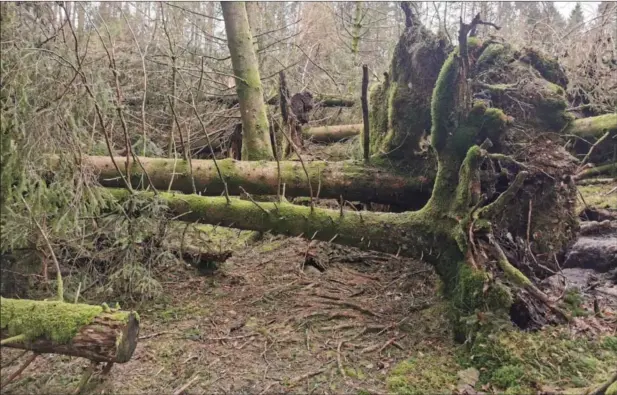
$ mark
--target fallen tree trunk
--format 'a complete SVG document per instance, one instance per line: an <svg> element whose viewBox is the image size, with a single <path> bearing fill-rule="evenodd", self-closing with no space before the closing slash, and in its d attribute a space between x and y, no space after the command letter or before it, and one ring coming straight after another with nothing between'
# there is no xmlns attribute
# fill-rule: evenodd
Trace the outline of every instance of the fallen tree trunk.
<svg viewBox="0 0 617 395"><path fill-rule="evenodd" d="M174 215L182 215L183 220L234 227L240 229L274 233L283 235L312 237L317 240L328 241L332 240L337 243L393 253L399 251L405 256L419 257L426 251L425 259L430 259L429 249L432 245L434 237L441 233L447 234L454 229L450 226L439 227L435 225L439 220L426 211L420 211L401 213L390 213L345 211L342 215L340 210L314 208L286 203L253 202L231 197L229 204L224 197L209 197L173 193L159 192L158 196L169 208ZM125 189L106 188L114 199L120 200L130 197L130 192ZM444 218L443 223L450 223L450 219Z"/></svg>
<svg viewBox="0 0 617 395"><path fill-rule="evenodd" d="M348 125L339 125L316 127L307 128L302 131L305 138L310 139L316 142L334 142L355 136L361 133L364 124L352 124Z"/></svg>
<svg viewBox="0 0 617 395"><path fill-rule="evenodd" d="M137 344L139 332L139 315L133 311L112 310L105 306L97 306L82 304L73 304L57 301L41 301L0 298L0 330L2 346L27 350L37 353L53 353L85 358L97 362L125 363L130 360Z"/></svg>
<svg viewBox="0 0 617 395"><path fill-rule="evenodd" d="M347 97L331 95L314 94L314 101L316 106L325 107L352 107L356 104L356 100ZM211 95L209 96L196 96L196 101L205 101L214 102L226 105L229 109L239 103L237 97L232 95L224 96L215 96ZM269 98L264 99L266 104L275 106L279 105L279 95L275 95ZM125 103L129 105L141 105L141 98L135 99Z"/></svg>
<svg viewBox="0 0 617 395"><path fill-rule="evenodd" d="M602 175L617 175L617 163L610 163L608 164L599 166L586 169L580 172L574 176L574 180L580 180L597 176Z"/></svg>
<svg viewBox="0 0 617 395"><path fill-rule="evenodd" d="M578 157L582 158L588 156L588 161L598 164L608 161L613 161L617 160L617 113L613 113L589 118L577 119L571 122L563 132L567 136L574 136L579 137L573 141L571 148Z"/></svg>
<svg viewBox="0 0 617 395"><path fill-rule="evenodd" d="M340 196L349 201L373 202L387 204L402 204L406 207L420 207L427 201L430 194L432 177L405 177L388 173L380 169L347 162L335 162L316 161L306 164L314 192L320 190L318 197L339 199ZM259 195L276 195L278 184L277 162L236 161L231 158L217 161L230 193L234 195L241 195L241 186L249 193ZM154 158L140 158L141 163L157 189L164 190L170 189L189 193L193 192L188 164L181 160ZM216 196L223 193L224 188L212 160L192 160L193 174L197 191L204 195ZM282 161L281 166L281 184L285 183L285 193L289 196L309 196L309 189L307 179L300 162L294 161ZM102 185L108 187L119 187L121 182L110 158L102 156L89 156L84 158L84 164L93 167ZM132 163L130 171L133 185L138 185L142 172L140 165ZM127 158L116 158L116 163L124 163Z"/></svg>
<svg viewBox="0 0 617 395"><path fill-rule="evenodd" d="M599 138L606 132L613 134L617 133L617 113L612 114L608 114L587 118L577 119L571 122L564 131L564 134L570 134L585 138Z"/></svg>

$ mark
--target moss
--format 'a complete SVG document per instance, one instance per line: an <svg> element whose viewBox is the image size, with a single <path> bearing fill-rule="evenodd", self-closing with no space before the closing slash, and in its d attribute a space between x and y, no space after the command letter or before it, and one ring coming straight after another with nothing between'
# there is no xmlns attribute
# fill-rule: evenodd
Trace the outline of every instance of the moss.
<svg viewBox="0 0 617 395"><path fill-rule="evenodd" d="M508 389L511 387L516 387L524 383L525 373L524 369L518 365L504 365L496 370L491 377L491 383L501 389Z"/></svg>
<svg viewBox="0 0 617 395"><path fill-rule="evenodd" d="M565 89L568 83L568 79L564 71L556 58L552 58L533 48L524 48L521 54L520 60L531 65L548 81Z"/></svg>
<svg viewBox="0 0 617 395"><path fill-rule="evenodd" d="M587 139L592 138L600 138L607 132L613 134L617 134L617 113L613 113L611 114L606 114L598 116L579 119L572 121L563 132L565 134L574 134Z"/></svg>
<svg viewBox="0 0 617 395"><path fill-rule="evenodd" d="M617 395L617 381L615 382L614 382L609 386L605 392L605 395Z"/></svg>
<svg viewBox="0 0 617 395"><path fill-rule="evenodd" d="M576 289L572 288L567 290L564 296L563 303L565 306L571 313L575 317L588 315L586 311L582 306L583 300L581 293Z"/></svg>
<svg viewBox="0 0 617 395"><path fill-rule="evenodd" d="M431 133L432 145L438 152L445 146L449 136L456 128L458 124L455 114L452 114L456 92L456 85L458 74L458 65L459 59L457 53L452 53L446 60L441 70L433 92L431 105L432 127Z"/></svg>
<svg viewBox="0 0 617 395"><path fill-rule="evenodd" d="M57 344L64 344L70 341L82 327L91 323L94 318L103 312L103 307L80 304L72 304L56 301L40 301L7 299L1 298L0 328L8 330L9 336L24 334L30 340L43 337Z"/></svg>
<svg viewBox="0 0 617 395"><path fill-rule="evenodd" d="M415 395L435 393L445 393L454 388L457 380L456 372L459 368L458 364L449 355L435 354L423 355L401 362L391 370L386 382L389 392L399 395Z"/></svg>
<svg viewBox="0 0 617 395"><path fill-rule="evenodd" d="M572 339L567 328L551 328L535 333L528 333L515 330L479 334L471 347L467 350L461 349L463 364L468 364L480 369L480 383L491 383L503 390L509 390L512 394L519 387L539 387L543 385L554 385L558 383L560 387L583 387L595 382L604 382L613 372L611 368L617 364L617 355L604 340Z"/></svg>
<svg viewBox="0 0 617 395"><path fill-rule="evenodd" d="M542 79L540 83L543 88L537 89L537 93L532 101L536 108L536 115L541 124L553 130L560 131L568 124L569 120L565 111L567 104L564 93L558 86Z"/></svg>
<svg viewBox="0 0 617 395"><path fill-rule="evenodd" d="M495 66L501 66L507 63L512 57L511 51L511 47L509 45L494 43L487 46L476 61L476 66L475 68L477 72L485 70L490 67Z"/></svg>
<svg viewBox="0 0 617 395"><path fill-rule="evenodd" d="M586 206L597 208L613 208L617 207L617 193L613 193L609 195L606 195L612 188L617 187L617 183L610 184L583 185L576 187L581 194L585 203L581 199L577 199L577 212L581 212ZM617 175L617 166L615 174Z"/></svg>

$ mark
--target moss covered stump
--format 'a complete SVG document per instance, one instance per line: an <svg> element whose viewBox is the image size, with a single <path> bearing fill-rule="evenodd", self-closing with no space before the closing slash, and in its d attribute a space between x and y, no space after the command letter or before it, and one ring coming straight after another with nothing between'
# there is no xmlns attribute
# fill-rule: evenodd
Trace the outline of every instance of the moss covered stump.
<svg viewBox="0 0 617 395"><path fill-rule="evenodd" d="M129 361L136 347L139 333L139 315L133 311L112 310L106 305L100 306L81 304L72 304L59 301L41 301L0 298L0 335L2 346L28 350L38 353L53 353L85 358L97 362L125 363Z"/></svg>

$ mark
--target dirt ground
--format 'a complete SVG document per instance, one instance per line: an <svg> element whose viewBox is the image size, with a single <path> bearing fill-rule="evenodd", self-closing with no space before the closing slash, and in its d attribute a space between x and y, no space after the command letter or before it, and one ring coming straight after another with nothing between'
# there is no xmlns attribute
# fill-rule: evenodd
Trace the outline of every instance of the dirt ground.
<svg viewBox="0 0 617 395"><path fill-rule="evenodd" d="M438 293L438 280L431 268L421 263L386 255L347 249L325 244L310 244L305 240L280 238L262 242L232 257L213 274L200 275L191 267L169 269L164 275L164 300L139 306L141 329L139 344L131 361L114 367L105 380L96 374L84 392L95 394L180 393L185 385L184 393L317 393L386 393L386 377L396 363L427 348L433 350L442 348L447 354L452 348L445 317L436 311L442 307ZM66 393L76 388L87 362L82 359L50 355L38 356L19 379L10 384L3 394ZM15 350L7 350L3 352L4 362L20 353Z"/></svg>

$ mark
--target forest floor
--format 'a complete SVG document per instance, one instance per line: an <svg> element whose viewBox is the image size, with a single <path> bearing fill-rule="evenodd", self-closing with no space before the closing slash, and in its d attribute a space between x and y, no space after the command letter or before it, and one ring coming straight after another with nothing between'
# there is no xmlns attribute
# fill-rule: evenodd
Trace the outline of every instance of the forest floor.
<svg viewBox="0 0 617 395"><path fill-rule="evenodd" d="M470 360L463 357L462 346L453 342L445 303L439 292L440 282L431 267L417 261L323 243L313 243L297 238L267 237L242 251L238 251L215 271L207 273L188 266L174 266L158 276L163 286L163 297L134 306L141 315L140 341L129 363L114 366L107 378L96 374L83 392L91 394L188 394L211 393L234 394L309 393L321 394L450 393L458 388L468 394L500 392L499 388L511 388L510 394L528 387L542 394L557 388L579 388L605 380L617 364L617 308L606 308L603 318L593 317L593 304L577 302L576 307L586 311L569 327L551 329L510 342L512 356L491 371L468 369ZM87 364L86 360L54 355L42 355L37 358L18 379L2 390L5 394L64 394L76 389ZM18 350L2 349L3 369L7 361L20 354ZM535 356L521 348L519 360L515 363L516 350L523 344L536 352ZM532 369L536 382L526 381L527 369ZM12 365L3 371L3 377L15 369ZM600 192L590 189L588 197Z"/></svg>

